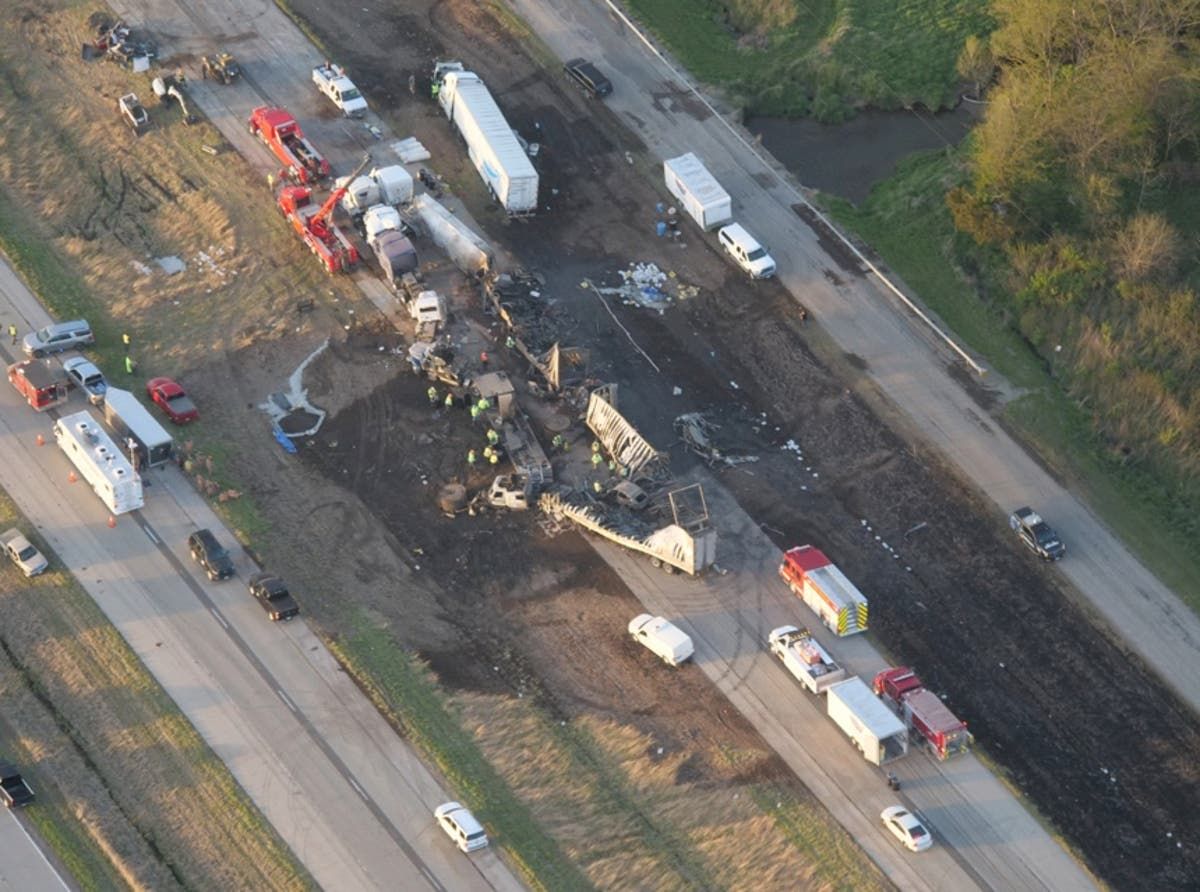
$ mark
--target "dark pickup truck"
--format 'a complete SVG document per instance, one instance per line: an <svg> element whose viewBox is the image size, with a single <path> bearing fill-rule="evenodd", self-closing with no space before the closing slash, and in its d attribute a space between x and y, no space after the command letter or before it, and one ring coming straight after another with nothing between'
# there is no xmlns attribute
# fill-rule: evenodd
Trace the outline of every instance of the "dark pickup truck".
<svg viewBox="0 0 1200 892"><path fill-rule="evenodd" d="M0 762L0 796L5 806L9 808L25 806L33 801L35 797L33 790L23 778L15 766L6 762Z"/></svg>
<svg viewBox="0 0 1200 892"><path fill-rule="evenodd" d="M249 591L257 599L272 621L284 621L292 619L299 614L300 608L289 592L283 580L273 574L264 572L253 575L249 583Z"/></svg>
<svg viewBox="0 0 1200 892"><path fill-rule="evenodd" d="M235 571L233 561L227 550L222 546L210 530L203 529L191 534L188 540L189 548L192 557L205 571L210 581L222 580L232 577Z"/></svg>

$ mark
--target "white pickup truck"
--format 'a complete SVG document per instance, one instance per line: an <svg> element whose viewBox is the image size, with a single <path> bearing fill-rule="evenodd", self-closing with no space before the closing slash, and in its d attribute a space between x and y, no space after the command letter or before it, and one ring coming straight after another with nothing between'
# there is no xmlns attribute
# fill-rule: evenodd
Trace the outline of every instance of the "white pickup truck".
<svg viewBox="0 0 1200 892"><path fill-rule="evenodd" d="M846 677L846 673L810 634L807 630L788 625L773 629L768 637L769 647L791 673L813 693L820 694L828 687Z"/></svg>
<svg viewBox="0 0 1200 892"><path fill-rule="evenodd" d="M341 67L328 62L314 68L312 74L313 83L348 117L363 117L367 110L367 102L359 90Z"/></svg>

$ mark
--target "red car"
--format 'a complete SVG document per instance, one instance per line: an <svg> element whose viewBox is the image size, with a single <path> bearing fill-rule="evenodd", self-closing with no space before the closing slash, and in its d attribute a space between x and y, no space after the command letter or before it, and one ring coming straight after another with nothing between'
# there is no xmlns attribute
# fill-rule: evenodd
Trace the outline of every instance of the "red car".
<svg viewBox="0 0 1200 892"><path fill-rule="evenodd" d="M199 416L197 408L179 384L172 379L165 377L158 377L148 381L147 386L148 395L154 403L161 407L172 421L177 424L182 424L197 420Z"/></svg>

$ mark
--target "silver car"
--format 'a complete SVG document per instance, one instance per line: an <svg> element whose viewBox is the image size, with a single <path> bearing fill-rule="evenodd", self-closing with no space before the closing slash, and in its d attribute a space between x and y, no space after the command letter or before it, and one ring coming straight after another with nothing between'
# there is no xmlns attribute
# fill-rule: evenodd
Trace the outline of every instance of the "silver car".
<svg viewBox="0 0 1200 892"><path fill-rule="evenodd" d="M92 405L103 405L107 389L107 384L103 374L98 367L85 357L81 356L74 356L63 361L62 366L71 384L80 388L86 395Z"/></svg>
<svg viewBox="0 0 1200 892"><path fill-rule="evenodd" d="M94 344L95 336L86 320L74 320L67 322L55 323L26 335L23 340L23 351L28 356L36 358Z"/></svg>

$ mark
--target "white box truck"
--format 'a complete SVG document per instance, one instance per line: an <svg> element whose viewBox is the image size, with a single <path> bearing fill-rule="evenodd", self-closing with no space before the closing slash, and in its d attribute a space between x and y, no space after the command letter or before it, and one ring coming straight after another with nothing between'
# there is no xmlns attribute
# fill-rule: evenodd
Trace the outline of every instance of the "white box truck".
<svg viewBox="0 0 1200 892"><path fill-rule="evenodd" d="M808 630L788 625L773 629L768 636L769 647L793 676L815 694L820 694L832 685L846 677L846 672L812 636Z"/></svg>
<svg viewBox="0 0 1200 892"><path fill-rule="evenodd" d="M454 69L443 62L436 70L440 81L437 99L445 114L457 128L467 143L469 158L492 193L510 215L527 215L536 212L538 196L538 175L524 149L482 80L475 73Z"/></svg>
<svg viewBox="0 0 1200 892"><path fill-rule="evenodd" d="M56 441L70 460L104 503L114 515L141 509L144 504L141 480L129 462L89 412L83 411L56 420L53 430Z"/></svg>
<svg viewBox="0 0 1200 892"><path fill-rule="evenodd" d="M105 394L104 415L105 421L119 439L127 445L130 438L135 444L140 468L153 468L164 464L171 460L175 451L172 437L131 392L117 388L109 387Z"/></svg>
<svg viewBox="0 0 1200 892"><path fill-rule="evenodd" d="M693 152L664 161L664 178L668 190L682 205L684 210L705 230L716 229L732 221L731 198Z"/></svg>
<svg viewBox="0 0 1200 892"><path fill-rule="evenodd" d="M869 763L882 765L904 756L908 750L908 733L905 725L871 690L858 676L831 685L827 690L827 713L860 750Z"/></svg>

